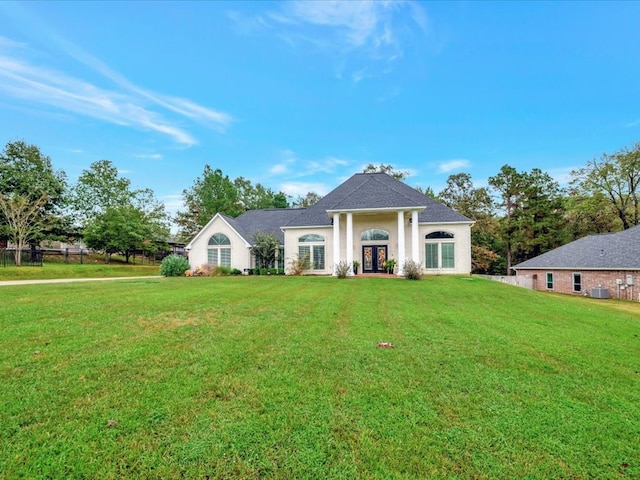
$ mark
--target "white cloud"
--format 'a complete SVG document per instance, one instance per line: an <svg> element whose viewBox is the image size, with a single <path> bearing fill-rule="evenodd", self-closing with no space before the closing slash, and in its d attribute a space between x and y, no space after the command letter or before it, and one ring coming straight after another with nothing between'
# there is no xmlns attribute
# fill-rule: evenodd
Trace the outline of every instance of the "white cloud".
<svg viewBox="0 0 640 480"><path fill-rule="evenodd" d="M134 157L144 159L162 159L164 155L160 154L156 153L157 154L137 154L133 155Z"/></svg>
<svg viewBox="0 0 640 480"><path fill-rule="evenodd" d="M322 196L326 195L331 189L328 185L322 183L308 182L287 182L280 184L279 189L286 194L294 197L306 195L309 192L314 192Z"/></svg>
<svg viewBox="0 0 640 480"><path fill-rule="evenodd" d="M234 120L229 114L205 107L185 99L157 94L138 87L96 59L82 52L67 42L58 39L58 43L67 48L65 52L85 66L96 71L116 84L116 89L106 89L50 68L32 64L26 58L25 49L7 39L0 37L0 93L37 105L47 105L66 112L71 112L115 124L150 130L168 136L178 143L189 146L198 143L194 137L167 114L173 113L222 131Z"/></svg>
<svg viewBox="0 0 640 480"><path fill-rule="evenodd" d="M636 120L626 124L625 126L630 128L631 127L635 127L640 125L640 119L638 119Z"/></svg>
<svg viewBox="0 0 640 480"><path fill-rule="evenodd" d="M573 177L571 176L571 172L579 169L583 166L575 166L573 167L566 167L546 170L546 174L547 173L563 187L568 186Z"/></svg>
<svg viewBox="0 0 640 480"><path fill-rule="evenodd" d="M469 168L470 164L469 160L463 159L453 159L455 160L450 160L439 164L437 169L438 173L448 173L452 171L459 170L465 168Z"/></svg>
<svg viewBox="0 0 640 480"><path fill-rule="evenodd" d="M264 26L277 30L276 35L294 47L299 44L310 45L320 52L336 57L336 77L340 79L346 77L355 83L390 72L389 65L403 56L403 50L406 46L405 41L417 31L420 36L426 36L427 16L421 5L416 2L391 2L367 0L343 1L339 0L311 1L282 1L280 11L270 12L261 19ZM343 75L345 68L347 73Z"/></svg>

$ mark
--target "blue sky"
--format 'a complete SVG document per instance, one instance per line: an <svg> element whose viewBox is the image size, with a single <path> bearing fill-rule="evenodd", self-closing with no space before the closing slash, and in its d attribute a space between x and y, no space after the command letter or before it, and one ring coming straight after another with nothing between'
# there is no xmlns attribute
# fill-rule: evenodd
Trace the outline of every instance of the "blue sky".
<svg viewBox="0 0 640 480"><path fill-rule="evenodd" d="M640 140L640 2L304 2L0 2L0 144L19 139L36 144L72 182L97 159L110 159L137 188L152 188L171 212L180 207L181 190L191 186L207 163L233 178L240 176L295 196L311 191L324 194L369 163L384 163L412 173L407 183L440 191L451 173L468 172L479 187L505 163L524 171L539 167L564 183L569 172L604 152L611 153Z"/></svg>

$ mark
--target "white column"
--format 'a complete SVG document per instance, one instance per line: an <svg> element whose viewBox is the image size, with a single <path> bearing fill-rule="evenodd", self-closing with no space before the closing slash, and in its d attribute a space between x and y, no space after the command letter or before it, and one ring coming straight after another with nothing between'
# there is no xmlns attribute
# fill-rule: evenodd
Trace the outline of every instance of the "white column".
<svg viewBox="0 0 640 480"><path fill-rule="evenodd" d="M398 211L398 259L397 257L398 270L397 275L400 276L404 275L403 267L405 260L405 238L404 215L404 211Z"/></svg>
<svg viewBox="0 0 640 480"><path fill-rule="evenodd" d="M346 260L348 264L349 268L348 275L351 276L353 275L353 214L350 212L347 213L346 230Z"/></svg>
<svg viewBox="0 0 640 480"><path fill-rule="evenodd" d="M338 264L340 260L340 213L334 213L333 216L333 276L337 276L337 270Z"/></svg>
<svg viewBox="0 0 640 480"><path fill-rule="evenodd" d="M411 221L412 226L411 237L412 243L411 247L412 255L412 260L417 263L420 263L419 256L419 239L418 216L418 212L414 210L411 213Z"/></svg>

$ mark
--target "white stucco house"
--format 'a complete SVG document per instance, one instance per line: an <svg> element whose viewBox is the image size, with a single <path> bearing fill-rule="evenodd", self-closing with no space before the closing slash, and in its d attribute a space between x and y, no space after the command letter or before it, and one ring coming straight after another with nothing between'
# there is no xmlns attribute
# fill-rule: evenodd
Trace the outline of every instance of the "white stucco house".
<svg viewBox="0 0 640 480"><path fill-rule="evenodd" d="M336 265L344 260L350 265L356 260L361 263L360 272L367 274L383 273L383 263L390 258L396 261L395 273L402 277L405 260L411 259L421 264L425 274L469 274L471 270L471 228L473 221L385 173L359 173L351 177L309 208L250 210L235 218L217 213L186 246L191 268L204 264L222 265L242 270L254 268L255 262L251 250L254 233L262 232L271 233L279 239L281 247L277 266L287 270L293 259L305 256L311 260L308 274L334 275Z"/></svg>

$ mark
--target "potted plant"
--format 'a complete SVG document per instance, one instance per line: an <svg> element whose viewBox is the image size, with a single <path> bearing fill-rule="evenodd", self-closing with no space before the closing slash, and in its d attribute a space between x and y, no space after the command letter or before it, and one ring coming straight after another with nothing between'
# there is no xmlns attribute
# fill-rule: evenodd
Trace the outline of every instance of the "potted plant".
<svg viewBox="0 0 640 480"><path fill-rule="evenodd" d="M394 259L388 259L385 263L384 261L383 268L385 268L387 272L387 273L392 274L394 273L395 266L396 264L396 260Z"/></svg>
<svg viewBox="0 0 640 480"><path fill-rule="evenodd" d="M353 263L353 271L356 276L358 273L358 269L360 266L360 262L358 260L354 260Z"/></svg>

